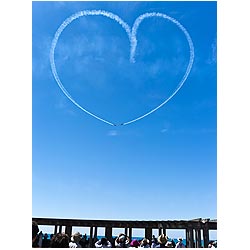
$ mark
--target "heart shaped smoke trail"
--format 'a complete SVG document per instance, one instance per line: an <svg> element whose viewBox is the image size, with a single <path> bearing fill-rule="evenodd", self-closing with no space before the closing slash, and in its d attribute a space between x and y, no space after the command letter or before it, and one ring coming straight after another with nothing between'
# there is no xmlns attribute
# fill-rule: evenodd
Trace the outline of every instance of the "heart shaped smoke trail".
<svg viewBox="0 0 250 250"><path fill-rule="evenodd" d="M79 108L83 111L97 119L108 124L113 126L122 125L126 125L132 123L141 119L149 115L157 110L169 101L180 89L183 85L187 78L191 70L193 64L194 58L194 49L191 37L187 31L178 21L171 17L165 14L152 12L153 13L146 13L138 17L135 21L131 31L129 25L125 22L118 16L110 12L102 10L84 10L86 11L81 11L74 14L65 20L60 26L56 32L53 39L50 52L50 60L52 72L57 83L65 95ZM94 114L87 110L77 103L64 87L57 73L54 56L56 46L59 38L64 29L73 21L84 16L103 16L111 19L119 23L126 32L128 36L130 43L130 62L135 64L135 54L137 43L136 34L140 24L145 18L156 17L167 19L177 25L181 29L185 36L188 42L190 51L189 63L181 81L179 83L173 93L163 102L155 108L144 114L136 118L121 124L117 124L113 123Z"/></svg>

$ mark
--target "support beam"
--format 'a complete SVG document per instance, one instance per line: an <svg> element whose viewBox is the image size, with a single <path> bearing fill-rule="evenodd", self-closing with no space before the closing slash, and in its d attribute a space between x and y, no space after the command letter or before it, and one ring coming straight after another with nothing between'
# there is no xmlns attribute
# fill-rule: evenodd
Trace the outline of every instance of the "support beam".
<svg viewBox="0 0 250 250"><path fill-rule="evenodd" d="M66 235L67 234L70 238L72 234L72 226L66 226L65 231Z"/></svg>
<svg viewBox="0 0 250 250"><path fill-rule="evenodd" d="M186 229L186 247L188 247L189 241L189 231L190 230Z"/></svg>
<svg viewBox="0 0 250 250"><path fill-rule="evenodd" d="M89 243L89 247L92 248L93 246L93 227L90 227L90 234Z"/></svg>
<svg viewBox="0 0 250 250"><path fill-rule="evenodd" d="M152 237L152 228L145 228L145 238L146 238L151 241Z"/></svg>
<svg viewBox="0 0 250 250"><path fill-rule="evenodd" d="M105 236L111 243L112 237L112 227L106 227L105 230Z"/></svg>
<svg viewBox="0 0 250 250"><path fill-rule="evenodd" d="M128 230L127 226L124 230L124 234L127 235L128 235Z"/></svg>
<svg viewBox="0 0 250 250"><path fill-rule="evenodd" d="M204 248L208 248L209 240L209 232L208 228L204 228L203 231L203 236L204 244Z"/></svg>
<svg viewBox="0 0 250 250"><path fill-rule="evenodd" d="M62 231L62 225L60 225L59 228L59 232L61 235Z"/></svg>
<svg viewBox="0 0 250 250"><path fill-rule="evenodd" d="M54 235L57 234L57 225L55 225L54 231Z"/></svg>
<svg viewBox="0 0 250 250"><path fill-rule="evenodd" d="M194 246L194 233L193 228L190 228L190 248L193 248Z"/></svg>
<svg viewBox="0 0 250 250"><path fill-rule="evenodd" d="M97 226L95 226L94 231L94 242L93 242L94 244L97 240L97 233L98 229Z"/></svg>
<svg viewBox="0 0 250 250"><path fill-rule="evenodd" d="M195 232L195 236L196 242L195 247L197 248L201 248L201 230L200 229L196 229Z"/></svg>
<svg viewBox="0 0 250 250"><path fill-rule="evenodd" d="M132 228L129 228L129 237L131 241L132 239Z"/></svg>
<svg viewBox="0 0 250 250"><path fill-rule="evenodd" d="M190 228L190 227L186 229L186 247L188 248L192 248L194 247L193 243L194 245L194 241L193 228Z"/></svg>

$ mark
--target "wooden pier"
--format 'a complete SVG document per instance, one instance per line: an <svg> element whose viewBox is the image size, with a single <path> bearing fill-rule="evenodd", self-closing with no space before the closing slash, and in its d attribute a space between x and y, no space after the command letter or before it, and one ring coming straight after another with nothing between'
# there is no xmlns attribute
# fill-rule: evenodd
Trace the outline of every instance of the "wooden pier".
<svg viewBox="0 0 250 250"><path fill-rule="evenodd" d="M132 229L134 228L145 229L145 237L150 240L152 239L152 229L158 229L159 235L163 233L167 236L167 229L184 229L186 233L186 248L201 248L201 235L203 236L204 246L207 249L209 242L209 230L217 230L217 220L203 219L202 218L191 220L179 220L145 221L136 221L104 220L93 220L71 219L42 218L32 218L32 220L36 221L39 225L54 226L54 234L58 233L62 233L62 227L65 226L64 232L70 236L72 235L72 227L90 227L90 234L89 239L90 247L94 247L94 243L97 238L97 233L98 227L105 228L105 236L108 240L112 241L112 228L123 228L125 234L132 238Z"/></svg>

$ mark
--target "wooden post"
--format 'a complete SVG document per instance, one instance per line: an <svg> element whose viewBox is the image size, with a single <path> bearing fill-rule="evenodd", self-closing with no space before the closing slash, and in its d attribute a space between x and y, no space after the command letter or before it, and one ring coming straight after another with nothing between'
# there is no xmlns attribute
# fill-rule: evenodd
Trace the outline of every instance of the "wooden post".
<svg viewBox="0 0 250 250"><path fill-rule="evenodd" d="M97 240L97 230L98 230L97 226L95 226L94 231L94 242L93 242L94 244Z"/></svg>
<svg viewBox="0 0 250 250"><path fill-rule="evenodd" d="M196 248L201 248L201 230L200 229L196 229L195 232L196 246Z"/></svg>
<svg viewBox="0 0 250 250"><path fill-rule="evenodd" d="M90 234L89 243L89 247L92 248L93 246L93 237L92 239L93 235L93 228L91 225L90 230Z"/></svg>
<svg viewBox="0 0 250 250"><path fill-rule="evenodd" d="M61 235L62 231L62 225L60 225L59 228L59 232Z"/></svg>
<svg viewBox="0 0 250 250"><path fill-rule="evenodd" d="M112 237L112 227L106 227L105 230L105 236L111 243Z"/></svg>
<svg viewBox="0 0 250 250"><path fill-rule="evenodd" d="M192 248L194 247L194 237L193 228L190 228L190 245L189 243L191 249Z"/></svg>
<svg viewBox="0 0 250 250"><path fill-rule="evenodd" d="M204 228L203 229L203 236L204 244L204 248L208 248L209 240L209 231L207 227L206 227Z"/></svg>
<svg viewBox="0 0 250 250"><path fill-rule="evenodd" d="M151 241L152 237L152 228L145 228L145 238L146 238Z"/></svg>
<svg viewBox="0 0 250 250"><path fill-rule="evenodd" d="M70 238L72 234L72 226L66 226L65 231L66 235L67 234Z"/></svg>
<svg viewBox="0 0 250 250"><path fill-rule="evenodd" d="M186 246L187 248L191 248L195 247L193 245L194 241L193 228L187 228L186 231Z"/></svg>
<svg viewBox="0 0 250 250"><path fill-rule="evenodd" d="M189 241L189 230L190 229L186 228L186 246L188 249Z"/></svg>
<svg viewBox="0 0 250 250"><path fill-rule="evenodd" d="M128 228L126 227L124 231L124 234L127 235L128 233Z"/></svg>
<svg viewBox="0 0 250 250"><path fill-rule="evenodd" d="M57 234L57 225L55 225L54 231L54 235Z"/></svg>
<svg viewBox="0 0 250 250"><path fill-rule="evenodd" d="M159 228L158 231L159 237L162 233L162 228Z"/></svg>
<svg viewBox="0 0 250 250"><path fill-rule="evenodd" d="M132 228L129 228L129 237L131 241L132 239Z"/></svg>

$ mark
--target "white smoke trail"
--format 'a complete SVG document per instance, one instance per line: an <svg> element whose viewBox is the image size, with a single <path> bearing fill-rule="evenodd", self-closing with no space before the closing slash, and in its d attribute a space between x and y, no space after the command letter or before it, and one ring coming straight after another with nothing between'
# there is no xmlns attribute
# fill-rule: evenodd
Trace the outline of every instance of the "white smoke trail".
<svg viewBox="0 0 250 250"><path fill-rule="evenodd" d="M149 115L157 110L169 101L179 90L183 85L189 74L192 67L193 62L194 58L194 49L192 41L187 31L178 21L173 18L166 15L166 14L151 12L153 13L146 13L140 16L136 19L132 28L132 33L128 24L125 22L118 16L110 12L102 10L84 10L86 11L81 11L74 14L65 20L60 26L56 32L53 39L50 52L50 61L53 75L56 81L63 92L75 105L83 111L97 119L106 123L113 126L117 126L117 125L96 115L85 109L75 101L64 87L57 73L54 55L56 46L59 38L64 29L73 21L83 16L95 16L101 15L109 18L119 23L123 27L127 34L130 42L130 62L133 63L135 62L135 53L137 44L136 33L138 28L140 24L145 18L154 17L160 17L169 20L178 26L182 30L186 37L189 44L190 52L190 57L188 66L184 75L173 94L165 100L165 101L155 108L143 115L127 122L120 124L121 125L126 125L132 123L141 119Z"/></svg>
<svg viewBox="0 0 250 250"><path fill-rule="evenodd" d="M193 64L194 58L194 48L191 37L187 31L178 21L171 17L165 14L152 12L153 13L146 13L138 17L135 21L132 29L131 40L130 60L131 62L135 62L134 55L135 57L135 52L137 44L136 33L138 28L140 24L145 18L154 17L160 17L166 19L167 19L175 24L182 30L185 35L189 45L190 52L189 63L187 67L186 71L182 79L178 84L177 87L171 95L163 102L155 108L141 116L127 122L120 124L122 125L126 125L132 123L141 119L149 115L157 110L169 101L180 89L183 85L187 78L191 70Z"/></svg>
<svg viewBox="0 0 250 250"><path fill-rule="evenodd" d="M83 111L99 120L103 121L104 122L113 126L115 126L116 125L96 115L85 109L74 100L73 98L64 87L57 73L54 55L56 46L59 38L64 29L73 21L78 18L84 16L98 15L102 15L107 17L116 21L124 28L128 35L128 36L130 40L131 34L130 27L118 16L112 13L100 10L94 10L90 11L88 10L84 10L86 11L81 11L72 15L63 22L56 32L54 38L52 42L50 53L50 60L52 71L53 74L56 81L63 92L75 105Z"/></svg>

